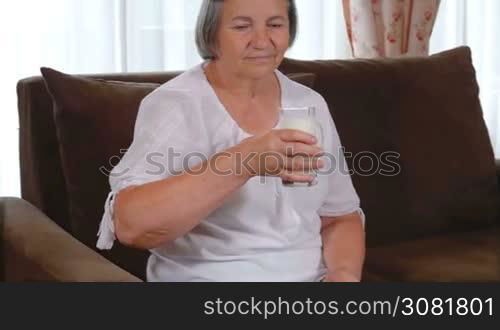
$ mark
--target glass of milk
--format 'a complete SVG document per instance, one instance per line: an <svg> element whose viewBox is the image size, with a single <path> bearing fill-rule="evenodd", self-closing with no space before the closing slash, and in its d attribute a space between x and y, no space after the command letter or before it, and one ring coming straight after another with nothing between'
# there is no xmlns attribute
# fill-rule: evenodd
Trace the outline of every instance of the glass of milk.
<svg viewBox="0 0 500 330"><path fill-rule="evenodd" d="M306 106L302 107L285 107L280 109L280 119L278 127L282 129L295 129L300 130L315 136L317 140L317 144L316 145L321 147L323 144L323 130L321 124L317 118L316 113L316 108L312 106ZM304 182L282 181L283 185L290 187L309 187L317 184L317 172L313 170L306 174L315 176L315 180L311 182Z"/></svg>

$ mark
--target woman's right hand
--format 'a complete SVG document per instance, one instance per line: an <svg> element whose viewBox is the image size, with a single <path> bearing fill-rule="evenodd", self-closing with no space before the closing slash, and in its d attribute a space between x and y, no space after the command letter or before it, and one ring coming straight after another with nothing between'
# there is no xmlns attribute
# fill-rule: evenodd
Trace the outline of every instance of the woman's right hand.
<svg viewBox="0 0 500 330"><path fill-rule="evenodd" d="M250 137L242 141L237 147L242 154L243 173L250 177L255 176L276 176L281 177L283 181L306 182L310 182L314 180L314 176L307 174L311 170L321 168L325 164L320 158L324 150L316 145L317 142L314 136L303 131L291 129L274 129L264 134Z"/></svg>

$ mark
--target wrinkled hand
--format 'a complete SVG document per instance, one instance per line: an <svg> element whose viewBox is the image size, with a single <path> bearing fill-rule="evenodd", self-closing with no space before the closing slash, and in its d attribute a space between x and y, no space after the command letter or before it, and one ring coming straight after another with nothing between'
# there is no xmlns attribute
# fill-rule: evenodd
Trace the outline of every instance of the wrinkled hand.
<svg viewBox="0 0 500 330"><path fill-rule="evenodd" d="M252 159L248 162L247 175L252 176L277 176L287 181L304 182L310 182L315 179L308 172L322 167L325 163L319 158L323 153L323 149L315 145L317 141L314 136L299 130L287 129L274 129L263 135L253 136L242 141L238 147L243 154L243 159Z"/></svg>

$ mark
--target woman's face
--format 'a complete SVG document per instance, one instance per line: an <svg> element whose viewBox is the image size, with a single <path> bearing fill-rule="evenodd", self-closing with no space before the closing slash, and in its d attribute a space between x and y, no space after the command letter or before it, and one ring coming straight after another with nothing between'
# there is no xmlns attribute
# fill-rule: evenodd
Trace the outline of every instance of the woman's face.
<svg viewBox="0 0 500 330"><path fill-rule="evenodd" d="M218 49L217 53L219 62L236 74L257 79L273 72L280 64L289 45L288 0L224 0L222 15L218 33Z"/></svg>

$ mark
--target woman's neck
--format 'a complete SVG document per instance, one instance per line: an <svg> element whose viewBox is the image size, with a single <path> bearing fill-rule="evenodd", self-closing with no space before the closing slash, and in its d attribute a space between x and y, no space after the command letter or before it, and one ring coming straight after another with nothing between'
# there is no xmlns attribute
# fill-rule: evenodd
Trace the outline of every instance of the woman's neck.
<svg viewBox="0 0 500 330"><path fill-rule="evenodd" d="M243 77L223 68L219 62L213 60L208 62L207 66L205 68L205 74L210 83L215 87L224 91L235 97L242 98L249 100L253 100L267 95L274 90L274 87L277 79L273 71L271 75L270 75L261 79L254 79L247 77Z"/></svg>

